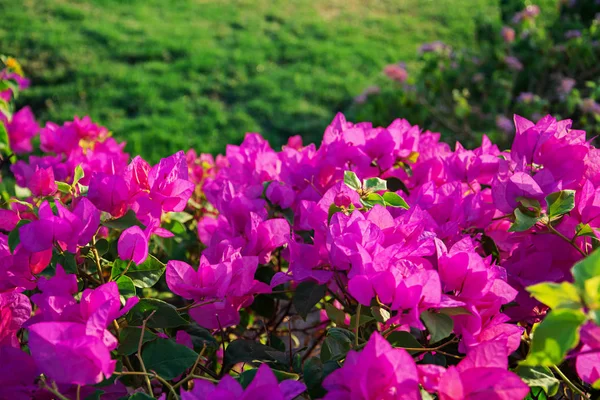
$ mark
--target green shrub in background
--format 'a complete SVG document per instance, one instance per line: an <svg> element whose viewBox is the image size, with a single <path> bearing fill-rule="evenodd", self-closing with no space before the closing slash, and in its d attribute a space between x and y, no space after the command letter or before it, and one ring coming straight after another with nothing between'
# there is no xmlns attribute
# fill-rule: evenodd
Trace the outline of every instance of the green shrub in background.
<svg viewBox="0 0 600 400"><path fill-rule="evenodd" d="M107 127L127 142L126 150L155 162L167 154L186 148L215 153L223 152L226 144L242 142L245 132L262 132L276 147L286 142L288 136L301 134L307 142L320 140L323 130L337 112L347 110L355 96L377 76L385 65L399 58L415 62L418 44L436 37L460 46L472 43L474 29L473 10L499 18L498 0L173 0L4 0L0 0L0 51L18 56L28 77L32 80L32 88L19 98L19 105L30 105L38 121L64 122L85 114Z"/></svg>
<svg viewBox="0 0 600 400"><path fill-rule="evenodd" d="M465 142L478 142L482 132L501 142L509 138L513 131L512 114L518 114L534 120L549 113L559 117L573 119L575 125L593 135L600 133L600 83L599 74L600 34L600 4L594 0L573 0L559 2L554 9L551 4L544 4L542 8L527 1L501 1L502 20L479 16L476 25L476 44L470 48L454 49L441 42L428 43L420 47L421 68L409 71L401 64L387 66L384 71L387 79L382 85L367 88L364 93L356 98L350 113L355 120L372 120L376 124L385 124L402 115L410 116L413 122Z"/></svg>

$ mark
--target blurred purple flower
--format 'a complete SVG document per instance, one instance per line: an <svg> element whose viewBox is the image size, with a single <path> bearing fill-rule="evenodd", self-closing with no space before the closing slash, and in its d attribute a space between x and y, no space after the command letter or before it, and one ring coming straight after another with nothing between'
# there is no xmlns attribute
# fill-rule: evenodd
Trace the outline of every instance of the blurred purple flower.
<svg viewBox="0 0 600 400"><path fill-rule="evenodd" d="M422 54L432 52L441 52L441 51L449 49L449 46L440 41L433 41L435 42L427 43L423 44L419 49L419 54Z"/></svg>
<svg viewBox="0 0 600 400"><path fill-rule="evenodd" d="M576 85L576 81L574 79L570 78L563 78L560 83L559 88L558 86L558 91L561 96L569 94L575 86Z"/></svg>
<svg viewBox="0 0 600 400"><path fill-rule="evenodd" d="M600 104L598 104L595 100L591 98L586 98L588 99L584 99L580 106L582 110L584 113L588 113L598 115L600 114Z"/></svg>
<svg viewBox="0 0 600 400"><path fill-rule="evenodd" d="M533 93L529 92L523 92L521 93L520 93L517 99L518 102L521 103L529 104L533 102L535 98L535 96Z"/></svg>
<svg viewBox="0 0 600 400"><path fill-rule="evenodd" d="M523 65L516 57L512 56L506 56L504 60L509 69L513 70L514 71L520 71L523 69Z"/></svg>
<svg viewBox="0 0 600 400"><path fill-rule="evenodd" d="M367 98L371 95L380 93L380 88L377 86L369 86L360 94L354 98L355 103L360 104L362 104L366 102Z"/></svg>
<svg viewBox="0 0 600 400"><path fill-rule="evenodd" d="M540 11L540 10L539 6L535 5L530 5L525 8L525 9L518 13L514 15L513 20L514 23L518 23L524 20L533 19L539 15Z"/></svg>
<svg viewBox="0 0 600 400"><path fill-rule="evenodd" d="M503 115L497 115L496 118L496 125L498 129L507 134L513 133L514 129L513 123L510 119Z"/></svg>
<svg viewBox="0 0 600 400"><path fill-rule="evenodd" d="M571 39L581 37L582 34L581 31L577 30L570 30L565 33L565 38L567 39Z"/></svg>

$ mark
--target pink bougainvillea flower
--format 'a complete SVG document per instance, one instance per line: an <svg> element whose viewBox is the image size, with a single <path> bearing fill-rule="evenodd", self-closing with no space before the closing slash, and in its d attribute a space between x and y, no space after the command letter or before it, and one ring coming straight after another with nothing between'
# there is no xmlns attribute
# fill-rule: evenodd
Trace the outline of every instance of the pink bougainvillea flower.
<svg viewBox="0 0 600 400"><path fill-rule="evenodd" d="M266 398L276 400L292 400L301 394L306 390L306 386L300 382L292 380L284 380L279 383L273 372L266 364L262 364L258 369L255 376L249 386L245 389L234 379L228 375L221 379L217 385L204 380L195 380L193 390L188 392L181 391L182 400L203 400L222 399L261 400Z"/></svg>
<svg viewBox="0 0 600 400"><path fill-rule="evenodd" d="M127 183L123 177L118 175L109 175L101 172L95 174L90 180L87 198L99 209L103 211L108 212L114 217L120 217L126 212L127 206L127 202L129 198L129 189Z"/></svg>
<svg viewBox="0 0 600 400"><path fill-rule="evenodd" d="M288 185L282 182L271 182L267 188L266 193L266 197L272 204L280 206L283 209L289 208L294 202L295 196L293 189Z"/></svg>
<svg viewBox="0 0 600 400"><path fill-rule="evenodd" d="M8 346L19 347L19 342L16 335L18 331L22 326L31 316L32 308L28 297L21 293L14 291L0 293L0 346Z"/></svg>
<svg viewBox="0 0 600 400"><path fill-rule="evenodd" d="M126 261L130 260L139 265L147 259L148 255L148 238L139 226L133 226L123 231L118 241L118 250L119 258Z"/></svg>
<svg viewBox="0 0 600 400"><path fill-rule="evenodd" d="M7 121L6 116L2 113L0 113L0 123L5 123L9 139L9 144L12 151L16 154L22 154L32 152L33 148L30 140L38 133L40 128L36 121L34 116L29 107L25 107L14 113L11 120Z"/></svg>
<svg viewBox="0 0 600 400"><path fill-rule="evenodd" d="M416 365L412 357L404 350L400 348L394 348L381 336L376 332L373 333L364 349L359 353L353 351L349 352L342 368L334 371L324 379L323 386L328 392L324 399L328 400L347 399L358 399L372 400L385 398L406 399L421 399L419 388L419 378Z"/></svg>
<svg viewBox="0 0 600 400"><path fill-rule="evenodd" d="M169 157L163 159L149 171L147 181L150 188L150 198L160 204L164 212L174 211L177 212L183 211L194 189L194 184L188 180L188 169L184 152L181 151Z"/></svg>
<svg viewBox="0 0 600 400"><path fill-rule="evenodd" d="M501 343L489 342L480 345L469 352L466 357L456 366L450 366L446 372L440 378L438 387L440 400L484 399L513 400L524 399L529 392L529 387L514 373L507 370L508 366L506 347Z"/></svg>
<svg viewBox="0 0 600 400"><path fill-rule="evenodd" d="M577 353L581 354L577 356L576 365L577 372L581 379L588 384L595 385L600 381L600 327L591 322L589 322L581 328L581 340L583 345Z"/></svg>
<svg viewBox="0 0 600 400"><path fill-rule="evenodd" d="M31 178L29 183L29 187L31 191L34 196L48 196L54 194L57 190L57 184L56 186L53 170L51 167L45 168L41 168L37 167Z"/></svg>
<svg viewBox="0 0 600 400"><path fill-rule="evenodd" d="M111 359L110 351L116 348L117 343L116 339L108 348L103 338L89 333L85 324L72 322L40 322L29 326L29 346L31 354L39 369L43 373L50 379L58 383L85 385L90 385L98 383L112 375L117 362Z"/></svg>
<svg viewBox="0 0 600 400"><path fill-rule="evenodd" d="M29 400L33 398L38 386L35 381L38 377L39 373L35 363L31 357L25 352L18 348L6 346L0 346L0 360L3 360L0 364L0 398L4 399L19 400Z"/></svg>

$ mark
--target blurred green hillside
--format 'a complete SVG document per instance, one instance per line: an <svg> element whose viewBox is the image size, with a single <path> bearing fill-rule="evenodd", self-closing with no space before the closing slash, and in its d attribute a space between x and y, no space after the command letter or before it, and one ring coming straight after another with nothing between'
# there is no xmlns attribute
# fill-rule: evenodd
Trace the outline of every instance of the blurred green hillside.
<svg viewBox="0 0 600 400"><path fill-rule="evenodd" d="M289 135L302 134L308 140L316 140L336 112L345 110L357 95L380 75L383 65L399 61L415 62L418 47L424 42L440 40L456 45L468 45L472 39L475 16L481 13L493 17L498 15L497 0L297 0L281 1L259 0L83 0L0 0L0 53L15 55L21 60L34 85L20 97L21 104L30 104L39 119L59 122L87 114L113 131L116 137L127 140L129 151L155 160L173 151L192 147L201 152L222 152L226 143L240 143L245 132L257 131L269 138L274 146L280 146Z"/></svg>

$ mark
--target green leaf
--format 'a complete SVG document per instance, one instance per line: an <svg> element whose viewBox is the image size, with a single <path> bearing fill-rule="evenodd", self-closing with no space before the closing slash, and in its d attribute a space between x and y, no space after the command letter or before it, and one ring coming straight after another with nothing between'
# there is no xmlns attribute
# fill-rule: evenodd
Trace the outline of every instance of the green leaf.
<svg viewBox="0 0 600 400"><path fill-rule="evenodd" d="M330 361L324 363L317 357L311 357L304 363L303 372L304 383L306 384L308 393L312 399L320 398L324 397L326 393L322 386L323 380L332 372L339 368L338 362Z"/></svg>
<svg viewBox="0 0 600 400"><path fill-rule="evenodd" d="M329 208L328 213L328 226L330 223L331 219L335 213L342 211L342 208L337 206L333 203L332 203Z"/></svg>
<svg viewBox="0 0 600 400"><path fill-rule="evenodd" d="M550 366L560 364L568 351L575 347L579 342L579 333L581 325L585 322L586 318L585 314L581 310L563 309L556 309L547 314L545 318L536 328L533 333L533 338L529 355L522 365L535 366Z"/></svg>
<svg viewBox="0 0 600 400"><path fill-rule="evenodd" d="M102 239L97 240L95 244L95 247L99 254L101 256L105 255L109 250L110 246L107 240L102 238Z"/></svg>
<svg viewBox="0 0 600 400"><path fill-rule="evenodd" d="M156 311L151 318L147 321L147 326L151 328L172 328L187 324L187 321L178 314L175 307L163 301L156 299L146 298L148 299L141 299L131 310L127 315L127 320L131 326L140 326L147 317L154 311Z"/></svg>
<svg viewBox="0 0 600 400"><path fill-rule="evenodd" d="M518 201L524 206L529 209L533 209L539 213L541 210L541 205L539 201L534 199L530 199L522 197L518 197L516 200Z"/></svg>
<svg viewBox="0 0 600 400"><path fill-rule="evenodd" d="M580 290L585 291L585 282L588 280L600 275L600 249L595 251L587 257L580 261L573 267L571 271L575 280L575 284Z"/></svg>
<svg viewBox="0 0 600 400"><path fill-rule="evenodd" d="M334 339L344 343L348 343L350 344L354 343L355 337L354 333L353 332L349 330L344 328L334 327L335 328L330 328L327 332L327 336L334 338Z"/></svg>
<svg viewBox="0 0 600 400"><path fill-rule="evenodd" d="M365 180L363 184L364 189L368 191L375 192L383 191L387 190L387 182L384 180L377 177L373 178L370 178Z"/></svg>
<svg viewBox="0 0 600 400"><path fill-rule="evenodd" d="M119 337L119 346L116 352L122 355L130 355L136 353L138 348L141 332L141 328L137 327L133 327L129 326L121 329ZM143 340L143 344L153 340L158 336L148 330L145 330Z"/></svg>
<svg viewBox="0 0 600 400"><path fill-rule="evenodd" d="M155 398L150 396L147 394L142 392L138 392L128 397L128 400L145 400L149 399L154 400Z"/></svg>
<svg viewBox="0 0 600 400"><path fill-rule="evenodd" d="M9 138L7 130L3 122L0 121L0 151L4 151L6 154L10 154L11 152Z"/></svg>
<svg viewBox="0 0 600 400"><path fill-rule="evenodd" d="M561 190L563 191L556 192L546 196L545 200L547 205L547 214L551 219L565 214L569 212L574 208L575 192L574 190Z"/></svg>
<svg viewBox="0 0 600 400"><path fill-rule="evenodd" d="M410 208L409 206L403 198L396 193L392 192L386 192L383 194L383 198L386 206L390 206L392 207L408 209Z"/></svg>
<svg viewBox="0 0 600 400"><path fill-rule="evenodd" d="M131 264L125 275L131 278L135 286L141 288L148 288L154 286L165 272L166 266L152 255L149 255L145 261L141 264L137 265L134 263ZM118 259L114 262L111 274L114 277L119 276L126 268L129 262Z"/></svg>
<svg viewBox="0 0 600 400"><path fill-rule="evenodd" d="M406 331L395 331L391 333L386 337L388 341L393 347L402 348L424 348L416 339L413 335ZM412 354L416 353L416 351L408 351Z"/></svg>
<svg viewBox="0 0 600 400"><path fill-rule="evenodd" d="M560 308L570 308L577 309L581 307L580 297L576 287L572 284L567 282L563 282L559 284L555 283L546 282L527 287L527 291L536 299L542 303L553 309Z"/></svg>
<svg viewBox="0 0 600 400"><path fill-rule="evenodd" d="M192 322L183 326L182 330L188 333L191 337L192 343L195 348L201 348L205 346L214 348L218 348L218 344L216 340L206 328L200 327L196 322Z"/></svg>
<svg viewBox="0 0 600 400"><path fill-rule="evenodd" d="M74 254L68 252L64 252L63 257L61 261L61 264L66 272L72 274L77 274L78 271L77 267L77 263Z"/></svg>
<svg viewBox="0 0 600 400"><path fill-rule="evenodd" d="M526 214L517 207L514 211L515 220L508 230L510 232L520 232L528 230L532 227L539 221L541 217L533 217Z"/></svg>
<svg viewBox="0 0 600 400"><path fill-rule="evenodd" d="M530 391L524 400L548 400L548 398L543 388L537 387L530 387Z"/></svg>
<svg viewBox="0 0 600 400"><path fill-rule="evenodd" d="M339 361L343 359L351 348L352 342L344 336L340 335L334 336L327 336L322 345L321 348L320 358L322 362L333 361Z"/></svg>
<svg viewBox="0 0 600 400"><path fill-rule="evenodd" d="M102 400L102 396L105 392L104 390L96 389L93 392L87 396L86 396L84 400Z"/></svg>
<svg viewBox="0 0 600 400"><path fill-rule="evenodd" d="M390 312L384 308L382 307L377 306L373 306L372 308L371 306L371 313L372 315L375 319L376 320L381 323L385 323L391 316Z"/></svg>
<svg viewBox="0 0 600 400"><path fill-rule="evenodd" d="M70 194L72 189L71 185L70 185L67 183L59 181L55 181L58 191L64 194Z"/></svg>
<svg viewBox="0 0 600 400"><path fill-rule="evenodd" d="M319 285L314 282L308 281L300 283L297 287L292 300L294 306L299 315L305 320L309 313L318 302L325 296L326 290L326 285Z"/></svg>
<svg viewBox="0 0 600 400"><path fill-rule="evenodd" d="M257 361L262 362L278 362L281 364L285 365L289 364L287 353L279 351L273 348L251 340L238 339L230 343L225 350L224 359L224 368L227 368L241 362L248 363L253 363Z"/></svg>
<svg viewBox="0 0 600 400"><path fill-rule="evenodd" d="M81 165L81 164L75 168L73 182L72 186L75 186L85 175L84 171Z"/></svg>
<svg viewBox="0 0 600 400"><path fill-rule="evenodd" d="M400 190L405 194L408 196L410 193L408 189L404 183L399 179L394 177L391 177L386 179L386 181L387 187L389 191L396 192Z"/></svg>
<svg viewBox="0 0 600 400"><path fill-rule="evenodd" d="M173 212L169 214L169 218L173 220L177 221L183 224L184 224L194 219L193 215L185 212Z"/></svg>
<svg viewBox="0 0 600 400"><path fill-rule="evenodd" d="M436 343L443 339L447 337L452 333L453 329L453 320L447 315L439 313L435 313L427 311L423 311L420 316L423 322L427 328L431 336L430 343Z"/></svg>
<svg viewBox="0 0 600 400"><path fill-rule="evenodd" d="M102 225L112 229L116 229L123 230L128 228L132 226L138 226L143 229L147 228L138 220L138 218L133 210L128 210L126 214L119 218L115 219L110 219L102 222Z"/></svg>
<svg viewBox="0 0 600 400"><path fill-rule="evenodd" d="M515 371L522 380L530 387L541 387L547 395L554 396L558 391L560 382L555 377L548 367L531 367L520 365Z"/></svg>
<svg viewBox="0 0 600 400"><path fill-rule="evenodd" d="M361 201L366 207L370 207L372 208L375 204L379 204L380 205L385 206L385 202L382 196L377 193L372 192L374 193L369 193L366 197L362 198L361 197Z"/></svg>
<svg viewBox="0 0 600 400"><path fill-rule="evenodd" d="M345 323L344 323L346 315L343 311L337 308L331 304L329 303L325 303L325 308L328 318L338 326L345 326Z"/></svg>
<svg viewBox="0 0 600 400"><path fill-rule="evenodd" d="M8 243L11 253L15 253L14 252L16 248L20 243L20 239L19 230L20 229L16 228L9 233L8 238Z"/></svg>
<svg viewBox="0 0 600 400"><path fill-rule="evenodd" d="M595 239L598 240L598 238L594 229L589 224L585 224L581 223L577 225L576 230L576 235L577 237L584 236L590 237Z"/></svg>
<svg viewBox="0 0 600 400"><path fill-rule="evenodd" d="M375 320L375 318L369 315L365 314L360 314L359 326L363 326L369 323L370 322ZM356 327L356 315L352 315L351 317L350 324L351 327Z"/></svg>
<svg viewBox="0 0 600 400"><path fill-rule="evenodd" d="M119 291L120 295L122 296L126 299L131 297L136 296L136 290L132 280L127 276L120 276L116 281Z"/></svg>
<svg viewBox="0 0 600 400"><path fill-rule="evenodd" d="M254 369L247 370L235 378L242 386L245 389L252 381L255 377L258 370L257 368L252 368ZM286 380L298 380L300 375L293 373L287 372L273 369L271 370L279 382Z"/></svg>
<svg viewBox="0 0 600 400"><path fill-rule="evenodd" d="M355 173L351 171L345 171L344 174L344 183L349 187L352 189L357 190L361 189L361 183L359 179Z"/></svg>
<svg viewBox="0 0 600 400"><path fill-rule="evenodd" d="M148 371L154 371L163 378L167 380L173 379L180 375L194 364L198 356L194 351L183 345L178 344L169 339L159 338L147 344L142 351L142 359Z"/></svg>
<svg viewBox="0 0 600 400"><path fill-rule="evenodd" d="M583 294L584 300L588 308L595 310L600 309L600 276L596 276L585 281L584 286L584 290Z"/></svg>

